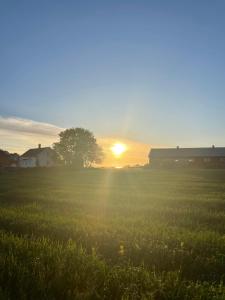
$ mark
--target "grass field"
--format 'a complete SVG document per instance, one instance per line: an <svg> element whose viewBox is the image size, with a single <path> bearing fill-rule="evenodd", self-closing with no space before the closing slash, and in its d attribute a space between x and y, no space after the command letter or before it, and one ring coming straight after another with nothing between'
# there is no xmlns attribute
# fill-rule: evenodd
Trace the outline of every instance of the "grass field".
<svg viewBox="0 0 225 300"><path fill-rule="evenodd" d="M168 171L152 170L91 170L87 171L55 170L36 170L22 170L0 173L0 299L139 299L170 300L205 299L209 300L225 299L225 226L225 170L172 170Z"/></svg>

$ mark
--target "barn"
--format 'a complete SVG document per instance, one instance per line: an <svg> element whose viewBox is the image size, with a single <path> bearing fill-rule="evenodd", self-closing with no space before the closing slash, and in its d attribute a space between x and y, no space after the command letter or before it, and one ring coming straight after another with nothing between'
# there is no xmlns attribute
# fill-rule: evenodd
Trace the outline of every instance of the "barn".
<svg viewBox="0 0 225 300"><path fill-rule="evenodd" d="M149 157L149 162L151 167L194 167L225 168L225 147L216 147L213 145L212 147L198 148L182 148L178 147L174 148L154 148L150 150Z"/></svg>

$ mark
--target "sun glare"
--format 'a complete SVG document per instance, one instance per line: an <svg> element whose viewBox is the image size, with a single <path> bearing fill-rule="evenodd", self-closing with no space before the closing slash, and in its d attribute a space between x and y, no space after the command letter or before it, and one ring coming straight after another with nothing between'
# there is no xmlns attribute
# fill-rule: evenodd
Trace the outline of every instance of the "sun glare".
<svg viewBox="0 0 225 300"><path fill-rule="evenodd" d="M119 157L126 151L126 147L125 145L120 143L118 143L114 144L111 148L111 150L114 155L114 156Z"/></svg>

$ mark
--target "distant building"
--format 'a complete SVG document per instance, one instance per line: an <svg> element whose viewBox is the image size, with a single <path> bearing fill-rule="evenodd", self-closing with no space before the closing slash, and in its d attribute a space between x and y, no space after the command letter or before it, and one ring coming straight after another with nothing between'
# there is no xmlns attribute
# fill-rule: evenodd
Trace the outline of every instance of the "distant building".
<svg viewBox="0 0 225 300"><path fill-rule="evenodd" d="M151 149L149 156L149 160L150 166L155 167L186 167L190 166L197 167L225 168L225 147L216 147L213 145L212 147L204 148L179 148L181 147L171 148Z"/></svg>
<svg viewBox="0 0 225 300"><path fill-rule="evenodd" d="M19 166L23 168L42 167L51 167L56 165L57 156L55 151L49 147L46 147L42 148L40 144L39 144L38 148L32 149L30 149L23 154L20 158L19 162Z"/></svg>
<svg viewBox="0 0 225 300"><path fill-rule="evenodd" d="M0 167L10 167L11 163L10 155L7 151L1 150L0 151Z"/></svg>
<svg viewBox="0 0 225 300"><path fill-rule="evenodd" d="M19 158L19 155L15 153L14 154L10 154L8 151L0 150L0 168L17 167Z"/></svg>
<svg viewBox="0 0 225 300"><path fill-rule="evenodd" d="M10 167L18 167L19 165L19 161L20 157L19 154L15 153L11 154L10 153L10 158L11 162Z"/></svg>

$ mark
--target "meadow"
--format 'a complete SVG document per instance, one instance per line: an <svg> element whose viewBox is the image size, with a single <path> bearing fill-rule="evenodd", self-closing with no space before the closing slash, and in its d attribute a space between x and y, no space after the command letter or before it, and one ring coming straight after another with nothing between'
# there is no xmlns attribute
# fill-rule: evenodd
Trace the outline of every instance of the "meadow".
<svg viewBox="0 0 225 300"><path fill-rule="evenodd" d="M142 169L120 170L90 170L78 171L62 169L47 169L0 171L0 299L124 299L185 300L191 299L218 300L225 300L225 170L160 170Z"/></svg>

